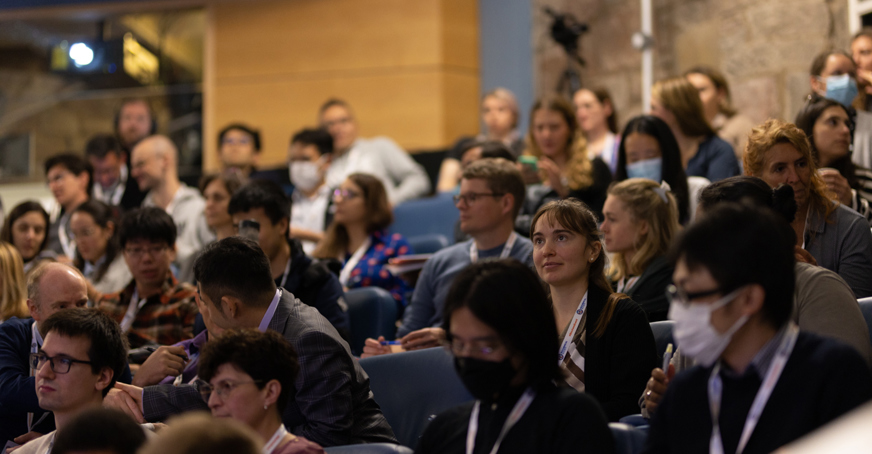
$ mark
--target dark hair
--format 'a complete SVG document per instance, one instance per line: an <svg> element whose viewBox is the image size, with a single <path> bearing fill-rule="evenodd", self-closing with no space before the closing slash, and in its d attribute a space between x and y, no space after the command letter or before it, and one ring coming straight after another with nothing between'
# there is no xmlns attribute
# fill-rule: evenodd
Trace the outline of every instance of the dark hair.
<svg viewBox="0 0 872 454"><path fill-rule="evenodd" d="M718 204L689 226L673 245L670 256L674 264L681 258L691 271L704 266L718 284L721 293L725 295L745 285L758 284L764 288L765 298L761 312L764 318L775 328L780 328L788 321L792 311L795 281L794 270L794 231L783 218L770 210L748 205L727 202Z"/></svg>
<svg viewBox="0 0 872 454"><path fill-rule="evenodd" d="M125 247L128 242L134 240L146 240L154 242L164 242L170 247L174 246L177 235L177 231L176 226L172 218L166 211L156 207L145 207L131 210L122 217L119 229L120 247Z"/></svg>
<svg viewBox="0 0 872 454"><path fill-rule="evenodd" d="M291 143L299 143L303 145L314 145L318 150L321 155L333 153L334 149L332 136L323 128L306 128L297 132L292 136Z"/></svg>
<svg viewBox="0 0 872 454"><path fill-rule="evenodd" d="M276 182L256 179L246 184L233 193L228 205L228 211L230 215L250 211L254 209L261 208L274 225L283 220L290 222L291 200Z"/></svg>
<svg viewBox="0 0 872 454"><path fill-rule="evenodd" d="M108 134L99 134L90 138L85 147L85 157L95 157L99 159L104 159L111 151L121 156L123 152L123 148L118 140L115 136Z"/></svg>
<svg viewBox="0 0 872 454"><path fill-rule="evenodd" d="M14 223L20 218L30 212L36 212L40 213L45 221L45 229L46 233L37 253L37 255L44 250L48 239L48 229L50 225L50 219L49 215L42 206L42 205L35 201L24 201L15 206L10 212L6 219L0 232L0 240L14 245L12 234L12 228ZM25 260L33 259L31 257L27 258L21 257Z"/></svg>
<svg viewBox="0 0 872 454"><path fill-rule="evenodd" d="M462 179L468 180L475 179L482 179L494 194L512 194L514 203L512 217L516 218L523 206L526 195L526 188L521 173L512 162L497 158L482 158L468 165L462 172Z"/></svg>
<svg viewBox="0 0 872 454"><path fill-rule="evenodd" d="M379 179L369 174L361 173L353 173L346 178L361 189L364 204L364 211L366 218L366 232L370 234L383 230L390 226L393 221L393 214L384 185ZM324 238L312 254L313 257L325 259L335 258L345 253L349 240L347 228L334 220L327 229Z"/></svg>
<svg viewBox="0 0 872 454"><path fill-rule="evenodd" d="M106 249L104 253L105 258L100 266L98 266L93 276L93 281L100 281L120 251L118 220L118 213L116 209L98 200L92 199L80 205L72 211L71 215L80 212L85 213L91 216L96 224L103 229L108 228L110 221L113 225L113 233L107 243ZM84 271L85 263L83 258L77 252L74 262L74 266L80 270Z"/></svg>
<svg viewBox="0 0 872 454"><path fill-rule="evenodd" d="M856 68L856 64L853 59L853 57L841 49L831 48L817 55L814 59L810 68L810 76L821 76L826 65L826 62L831 55L838 55L845 56Z"/></svg>
<svg viewBox="0 0 872 454"><path fill-rule="evenodd" d="M199 378L208 382L215 376L221 365L228 364L251 376L259 390L272 380L277 380L281 386L281 391L277 401L277 409L280 415L294 394L294 383L299 372L298 356L295 350L281 334L270 330L262 333L254 329L228 330L215 339L211 339L202 349L197 371Z"/></svg>
<svg viewBox="0 0 872 454"><path fill-rule="evenodd" d="M337 98L330 98L321 105L319 109L319 117L327 110L332 107L337 106L343 107L350 112L350 105L344 100Z"/></svg>
<svg viewBox="0 0 872 454"><path fill-rule="evenodd" d="M465 153L474 148L481 148L481 159L490 158L501 158L511 162L516 162L517 158L502 141L490 140L469 140L461 146L459 156L462 158Z"/></svg>
<svg viewBox="0 0 872 454"><path fill-rule="evenodd" d="M850 124L852 121L852 114L839 102L819 96L815 96L807 101L797 115L795 121L795 125L802 130L807 136L811 149L812 155L818 167L821 167L820 155L815 143L815 139L813 134L815 125L820 116L828 109L834 107L842 109L848 117ZM860 184L856 177L855 166L851 158L851 154L847 153L844 157L838 159L827 166L837 169L842 176L847 180L850 187L854 189L860 188ZM853 137L853 125L849 125Z"/></svg>
<svg viewBox="0 0 872 454"><path fill-rule="evenodd" d="M44 170L46 177L52 168L57 166L61 166L76 176L79 176L83 173L87 173L88 179L86 188L86 192L90 198L91 191L91 187L93 183L93 168L84 158L71 152L67 152L54 155L48 158L44 164Z"/></svg>
<svg viewBox="0 0 872 454"><path fill-rule="evenodd" d="M225 296L231 296L239 299L248 307L259 307L264 299L268 306L276 289L271 272L269 260L256 242L239 237L229 237L207 245L196 260L194 266L195 279L199 282L201 290L210 298L219 311L221 310L220 299Z"/></svg>
<svg viewBox="0 0 872 454"><path fill-rule="evenodd" d="M198 187L202 195L204 195L206 189L213 181L220 181L225 189L231 197L239 189L245 184L243 179L237 173L214 173L212 174L205 175L200 179Z"/></svg>
<svg viewBox="0 0 872 454"><path fill-rule="evenodd" d="M700 208L706 211L723 202L749 203L758 206L770 208L782 217L786 222L790 223L794 221L797 209L793 188L786 184L782 184L773 190L765 181L757 177L747 176L734 176L712 183L703 189L699 198Z"/></svg>
<svg viewBox="0 0 872 454"><path fill-rule="evenodd" d="M67 337L87 337L90 341L90 347L88 353L92 373L96 374L106 367L110 368L113 372L112 380L103 391L104 398L114 386L127 364L127 356L128 342L118 323L108 315L96 308L70 308L58 311L47 318L39 327L41 335L45 338L49 333L54 332Z"/></svg>
<svg viewBox="0 0 872 454"><path fill-rule="evenodd" d="M731 95L729 86L723 74L717 70L709 66L702 65L691 68L684 72L684 76L686 77L691 74L699 74L705 76L710 80L717 91L723 90L725 97L724 101L718 107L718 111L723 114L728 118L734 116L737 112L735 108L731 105Z"/></svg>
<svg viewBox="0 0 872 454"><path fill-rule="evenodd" d="M687 223L690 219L690 208L689 191L686 174L682 162L680 148L669 126L660 118L650 115L641 115L631 119L627 124L622 134L619 146L615 180L622 181L628 178L626 167L627 163L626 152L626 139L630 134L637 133L650 136L657 140L661 152L662 162L661 179L669 185L678 203L678 209L679 219L682 224Z"/></svg>
<svg viewBox="0 0 872 454"><path fill-rule="evenodd" d="M540 384L562 379L562 373L558 365L558 335L552 309L542 285L535 273L522 263L514 259L483 260L468 266L455 277L445 300L444 315L442 326L449 342L451 338L451 321L453 313L460 308L466 307L481 321L495 330L509 351L522 357L526 368L526 378L529 384Z"/></svg>
<svg viewBox="0 0 872 454"><path fill-rule="evenodd" d="M111 408L96 407L84 411L69 421L65 427L57 431L52 449L52 454L67 454L76 452L95 451L107 451L117 454L136 454L137 450L146 443L146 436L141 426L123 412Z"/></svg>
<svg viewBox="0 0 872 454"><path fill-rule="evenodd" d="M233 123L220 130L218 139L219 147L227 133L228 133L232 130L239 130L251 136L255 152L259 152L261 149L261 144L259 131L249 127L249 126L239 123Z"/></svg>

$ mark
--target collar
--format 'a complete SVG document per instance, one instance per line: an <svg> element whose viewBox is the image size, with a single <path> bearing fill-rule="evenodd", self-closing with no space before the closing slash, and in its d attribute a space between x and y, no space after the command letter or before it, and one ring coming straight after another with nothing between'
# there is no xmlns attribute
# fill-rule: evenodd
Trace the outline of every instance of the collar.
<svg viewBox="0 0 872 454"><path fill-rule="evenodd" d="M817 233L824 233L826 225L826 220L823 216L823 213L819 213L810 206L809 208L808 215L806 220L805 227L806 232L811 231Z"/></svg>
<svg viewBox="0 0 872 454"><path fill-rule="evenodd" d="M104 254L103 256L99 258L96 262L92 263L84 260L84 265L83 274L87 277L91 276L93 272L94 272L107 260L107 255Z"/></svg>
<svg viewBox="0 0 872 454"><path fill-rule="evenodd" d="M274 298L273 298L258 327L258 331L265 332L268 328L270 323L275 314L280 299L282 295L282 289L278 288L276 291Z"/></svg>
<svg viewBox="0 0 872 454"><path fill-rule="evenodd" d="M43 346L43 339L40 332L39 333L38 324L34 319L32 326L32 330L33 338L36 340L37 346L41 347L42 344Z"/></svg>
<svg viewBox="0 0 872 454"><path fill-rule="evenodd" d="M744 374L740 375L732 371L727 365L722 363L722 370L727 376L735 378L753 373L762 381L771 364L786 333L789 323L787 323L763 347L756 354L749 365Z"/></svg>
<svg viewBox="0 0 872 454"><path fill-rule="evenodd" d="M208 330L204 330L192 339L188 346L188 351L189 355L197 354L202 347L208 340Z"/></svg>

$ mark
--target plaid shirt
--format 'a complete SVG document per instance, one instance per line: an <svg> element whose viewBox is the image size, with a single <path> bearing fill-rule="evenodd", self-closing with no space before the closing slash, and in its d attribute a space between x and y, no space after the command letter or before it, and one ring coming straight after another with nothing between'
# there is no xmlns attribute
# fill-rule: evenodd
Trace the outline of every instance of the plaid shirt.
<svg viewBox="0 0 872 454"><path fill-rule="evenodd" d="M198 309L195 299L196 288L186 283L179 283L171 274L163 285L161 293L152 295L138 312L127 335L131 348L137 348L148 344L171 345L193 337L192 332ZM135 281L132 281L125 289L118 293L106 294L98 301L97 306L120 323L126 314L135 288Z"/></svg>

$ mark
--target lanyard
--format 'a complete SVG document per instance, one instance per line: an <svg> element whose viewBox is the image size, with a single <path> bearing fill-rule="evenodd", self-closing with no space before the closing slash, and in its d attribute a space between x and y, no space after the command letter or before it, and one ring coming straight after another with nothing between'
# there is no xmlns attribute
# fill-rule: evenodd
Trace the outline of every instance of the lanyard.
<svg viewBox="0 0 872 454"><path fill-rule="evenodd" d="M270 454L275 449L276 449L283 439L288 433L284 425L282 423L274 434L266 444L261 452L264 454Z"/></svg>
<svg viewBox="0 0 872 454"><path fill-rule="evenodd" d="M586 308L588 297L588 291L586 291L579 305L577 310L573 316L568 327L559 351L558 364L562 364L564 358L566 354L571 341L574 335L579 328L580 323Z"/></svg>
<svg viewBox="0 0 872 454"><path fill-rule="evenodd" d="M147 298L138 299L138 289L135 288L127 311L120 324L122 331L126 333L130 329L135 318L138 312L147 302Z"/></svg>
<svg viewBox="0 0 872 454"><path fill-rule="evenodd" d="M513 231L504 245L503 249L499 257L503 259L508 257L517 239L517 234ZM476 263L478 259L478 250L474 240L473 241L470 247L470 257L471 263Z"/></svg>
<svg viewBox="0 0 872 454"><path fill-rule="evenodd" d="M361 245L348 260L341 271L339 278L339 280L343 287L348 287L348 283L352 272L359 262L362 257L369 248L371 244L371 238L367 237L365 241Z"/></svg>
<svg viewBox="0 0 872 454"><path fill-rule="evenodd" d="M63 221L70 219L66 214L59 219L58 232L59 240L63 251L66 256L71 258L75 257L76 249L76 245L75 240L70 238L65 229L69 224Z"/></svg>
<svg viewBox="0 0 872 454"><path fill-rule="evenodd" d="M291 265L291 258L289 257L281 279L279 287L280 287L284 288L289 275L289 273Z"/></svg>
<svg viewBox="0 0 872 454"><path fill-rule="evenodd" d="M779 346L776 356L772 361L754 400L746 419L736 453L740 454L747 444L758 422L764 408L784 368L793 349L800 329L791 322L786 333ZM720 433L718 419L721 401L722 389L722 381L719 374L720 363L713 368L708 385L708 395L712 418L713 430L710 442L710 452L716 454L723 454L723 444Z"/></svg>
<svg viewBox="0 0 872 454"><path fill-rule="evenodd" d="M503 426L490 454L496 454L504 438L508 432L521 418L536 396L532 388L527 388L514 406ZM476 400L471 413L466 443L466 454L472 454L478 427L478 418L481 401Z"/></svg>
<svg viewBox="0 0 872 454"><path fill-rule="evenodd" d="M40 345L42 344L42 339L37 327L37 323L35 320L32 324L32 330L31 353L38 353ZM44 412L41 418L34 423L33 420L34 412L27 412L27 422L28 432L32 431L33 426L37 425L45 419L50 412ZM28 365L29 373L29 377L34 377L35 373L34 369Z"/></svg>

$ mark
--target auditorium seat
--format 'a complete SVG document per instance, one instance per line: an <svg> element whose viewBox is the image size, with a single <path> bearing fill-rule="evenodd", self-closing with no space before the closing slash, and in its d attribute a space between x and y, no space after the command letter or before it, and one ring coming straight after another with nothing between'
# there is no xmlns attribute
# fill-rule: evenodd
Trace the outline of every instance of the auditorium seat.
<svg viewBox="0 0 872 454"><path fill-rule="evenodd" d="M411 246L412 250L415 254L432 254L450 245L450 240L442 234L436 234L434 233L407 237L407 240Z"/></svg>
<svg viewBox="0 0 872 454"><path fill-rule="evenodd" d="M349 290L345 292L345 300L348 306L348 310L350 329L350 346L353 354L361 355L365 339L382 336L390 340L394 339L396 331L397 309L397 303L389 292L379 287L363 287Z"/></svg>
<svg viewBox="0 0 872 454"><path fill-rule="evenodd" d="M866 297L868 298L863 298L858 301L859 306L867 325L870 335L870 342L872 342L872 297Z"/></svg>
<svg viewBox="0 0 872 454"><path fill-rule="evenodd" d="M642 452L647 438L647 426L639 427L634 427L627 424L619 423L609 423L609 427L612 433L615 443L615 454L636 454Z"/></svg>
<svg viewBox="0 0 872 454"><path fill-rule="evenodd" d="M670 320L661 321L649 323L655 339L658 355L662 358L669 343L673 343L673 351L677 347L672 334L674 322Z"/></svg>
<svg viewBox="0 0 872 454"><path fill-rule="evenodd" d="M459 217L459 213L452 199L452 194L441 193L432 197L410 200L398 205L393 209L394 221L390 228L391 233L399 233L407 238L428 234L441 234L450 241L454 238L454 227Z"/></svg>

